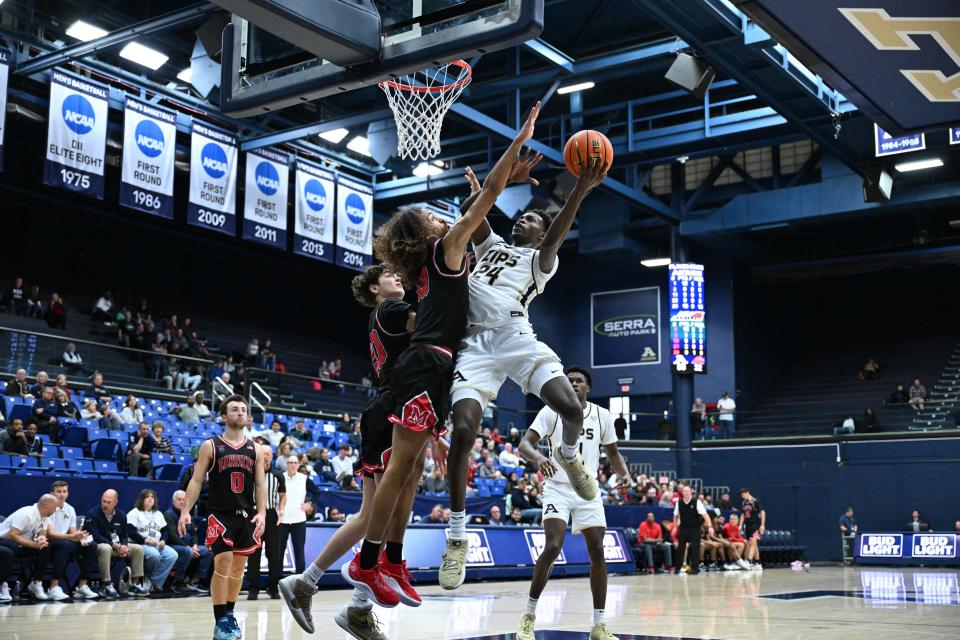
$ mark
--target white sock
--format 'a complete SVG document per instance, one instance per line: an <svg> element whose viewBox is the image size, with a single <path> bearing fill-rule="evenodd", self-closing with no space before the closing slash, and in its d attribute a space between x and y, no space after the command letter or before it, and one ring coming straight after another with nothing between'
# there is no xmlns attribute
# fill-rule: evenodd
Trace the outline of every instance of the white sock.
<svg viewBox="0 0 960 640"><path fill-rule="evenodd" d="M571 460L575 458L577 454L577 444L568 444L565 442L561 442L561 455L568 460Z"/></svg>
<svg viewBox="0 0 960 640"><path fill-rule="evenodd" d="M349 606L356 608L371 608L372 604L369 600L364 592L358 588L355 588Z"/></svg>
<svg viewBox="0 0 960 640"><path fill-rule="evenodd" d="M303 574L303 579L312 585L317 585L324 574L324 570L314 563L311 563L308 568Z"/></svg>
<svg viewBox="0 0 960 640"><path fill-rule="evenodd" d="M451 512L449 524L450 524L450 531L449 536L451 539L462 540L466 539L465 527L466 523L466 515L465 511L460 511L458 512Z"/></svg>
<svg viewBox="0 0 960 640"><path fill-rule="evenodd" d="M600 624L604 622L604 615L605 609L593 609L593 624L595 625Z"/></svg>
<svg viewBox="0 0 960 640"><path fill-rule="evenodd" d="M537 598L528 597L526 608L526 613L530 614L535 616L538 600Z"/></svg>

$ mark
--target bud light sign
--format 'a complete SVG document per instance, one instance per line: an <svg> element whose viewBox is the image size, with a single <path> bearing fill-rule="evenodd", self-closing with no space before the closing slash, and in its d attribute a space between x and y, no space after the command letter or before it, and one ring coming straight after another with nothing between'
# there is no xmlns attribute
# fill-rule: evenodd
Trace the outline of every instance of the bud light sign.
<svg viewBox="0 0 960 640"><path fill-rule="evenodd" d="M300 160L297 164L295 183L296 187L294 239L294 253L326 262L334 262L334 246L334 175L330 172L310 163Z"/></svg>
<svg viewBox="0 0 960 640"><path fill-rule="evenodd" d="M129 208L169 219L173 218L173 189L176 131L176 114L168 110L127 96L124 117L124 141L119 204Z"/></svg>
<svg viewBox="0 0 960 640"><path fill-rule="evenodd" d="M627 562L626 552L620 538L618 533L607 531L604 535L603 543L604 559L608 562Z"/></svg>
<svg viewBox="0 0 960 640"><path fill-rule="evenodd" d="M60 70L53 70L51 81L46 158L44 166L44 184L99 199L103 199L105 148L108 114L108 91L106 87Z"/></svg>
<svg viewBox="0 0 960 640"><path fill-rule="evenodd" d="M531 558L535 564L546 545L546 534L544 530L540 529L525 529L524 532L527 542ZM557 565L567 563L564 551L561 549L559 555L553 563Z"/></svg>
<svg viewBox="0 0 960 640"><path fill-rule="evenodd" d="M194 120L192 128L191 145L190 190L187 218L189 224L232 236L236 228L235 210L238 154L236 137L227 132Z"/></svg>
<svg viewBox="0 0 960 640"><path fill-rule="evenodd" d="M912 557L917 558L952 558L956 557L956 534L914 534L912 537Z"/></svg>
<svg viewBox="0 0 960 640"><path fill-rule="evenodd" d="M337 227L336 231L337 243L336 260L337 264L358 270L362 270L372 262L372 246L373 192L372 185L358 182L340 177L338 181L337 196Z"/></svg>
<svg viewBox="0 0 960 640"><path fill-rule="evenodd" d="M903 534L862 534L860 540L860 551L859 555L865 557L876 557L899 558L903 555Z"/></svg>
<svg viewBox="0 0 960 640"><path fill-rule="evenodd" d="M289 157L284 153L269 149L259 149L246 154L246 175L243 238L278 248L285 248L287 243L287 201L289 170Z"/></svg>

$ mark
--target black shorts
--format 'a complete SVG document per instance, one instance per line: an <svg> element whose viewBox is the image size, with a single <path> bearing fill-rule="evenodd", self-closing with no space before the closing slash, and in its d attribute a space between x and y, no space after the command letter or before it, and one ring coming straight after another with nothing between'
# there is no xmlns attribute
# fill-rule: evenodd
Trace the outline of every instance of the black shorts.
<svg viewBox="0 0 960 640"><path fill-rule="evenodd" d="M744 523L744 532L743 536L746 542L749 542L753 537L753 536L759 532L760 523L752 524Z"/></svg>
<svg viewBox="0 0 960 640"><path fill-rule="evenodd" d="M217 512L213 511L208 515L206 529L205 544L214 556L221 553L230 552L240 555L250 555L259 549L262 543L260 537L255 535L255 525L251 520L253 515L240 512Z"/></svg>
<svg viewBox="0 0 960 640"><path fill-rule="evenodd" d="M361 465L364 476L371 477L376 473L383 473L387 467L392 447L392 439L393 425L389 419L396 406L395 398L388 388L379 392L362 413L360 421L361 435L361 452L360 457Z"/></svg>
<svg viewBox="0 0 960 640"><path fill-rule="evenodd" d="M436 437L445 432L445 421L450 411L450 396L454 366L453 353L442 347L430 345L412 345L398 358L391 387L394 398L394 410L388 419L393 423L417 432L431 430Z"/></svg>

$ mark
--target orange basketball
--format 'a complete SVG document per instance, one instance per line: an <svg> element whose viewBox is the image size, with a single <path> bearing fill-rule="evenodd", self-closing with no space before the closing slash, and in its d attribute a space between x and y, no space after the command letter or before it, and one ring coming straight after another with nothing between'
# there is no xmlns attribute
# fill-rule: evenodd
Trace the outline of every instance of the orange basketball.
<svg viewBox="0 0 960 640"><path fill-rule="evenodd" d="M606 136L599 132L592 130L582 130L571 136L564 147L564 161L567 169L575 176L580 176L581 164L587 162L591 158L598 158L607 171L612 164L614 155L612 145Z"/></svg>

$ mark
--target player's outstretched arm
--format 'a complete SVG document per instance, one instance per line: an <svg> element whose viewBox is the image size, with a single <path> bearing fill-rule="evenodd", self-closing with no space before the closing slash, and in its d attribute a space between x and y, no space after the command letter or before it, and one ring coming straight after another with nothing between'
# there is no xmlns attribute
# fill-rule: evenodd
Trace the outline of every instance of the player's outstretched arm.
<svg viewBox="0 0 960 640"><path fill-rule="evenodd" d="M609 444L603 446L612 468L618 479L618 486L630 486L632 482L628 466L618 448L616 442Z"/></svg>
<svg viewBox="0 0 960 640"><path fill-rule="evenodd" d="M467 244L486 216L507 184L520 150L525 142L532 138L535 124L540 108L539 100L531 110L524 124L510 145L487 176L475 201L466 212L447 232L442 241L444 250L446 265L450 270L459 270L465 253Z"/></svg>
<svg viewBox="0 0 960 640"><path fill-rule="evenodd" d="M541 271L545 273L552 273L555 264L557 253L568 233L583 201L586 197L606 176L605 168L598 158L593 158L588 162L581 163L582 170L574 188L564 205L547 230L540 247L539 256L539 266ZM583 153L577 144L576 149L579 157Z"/></svg>
<svg viewBox="0 0 960 640"><path fill-rule="evenodd" d="M518 447L521 456L527 460L536 463L547 478L551 477L555 474L556 470L552 462L549 457L543 455L537 448L541 438L540 434L532 429L528 429L524 435Z"/></svg>
<svg viewBox="0 0 960 640"><path fill-rule="evenodd" d="M178 534L183 537L186 533L186 528L192 520L191 511L199 496L205 478L212 464L213 458L213 443L210 439L202 443L198 453L198 457L194 467L194 471L186 490L185 503L178 522Z"/></svg>

